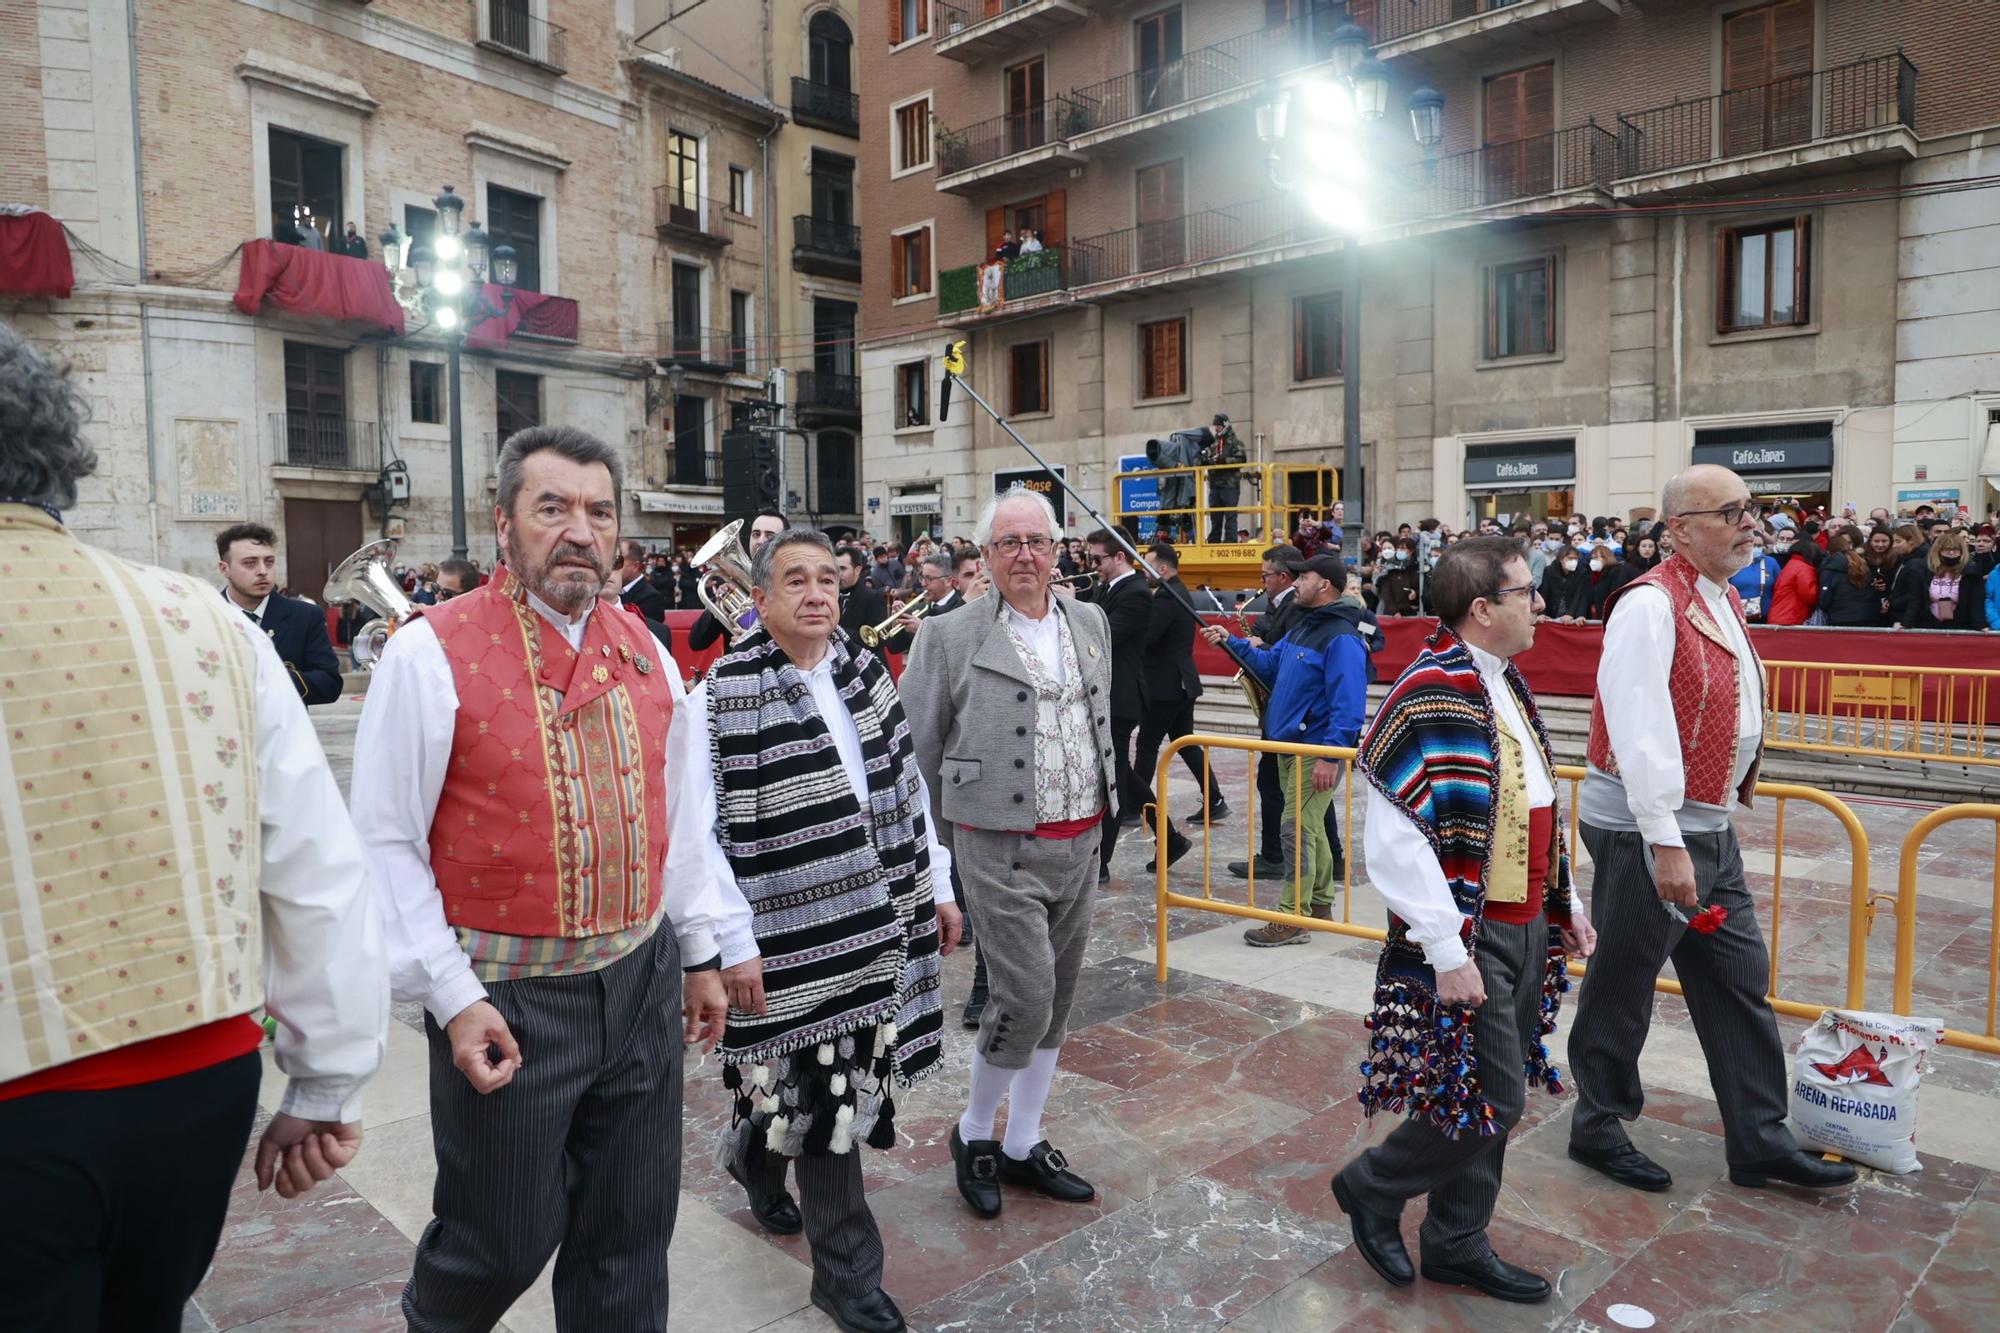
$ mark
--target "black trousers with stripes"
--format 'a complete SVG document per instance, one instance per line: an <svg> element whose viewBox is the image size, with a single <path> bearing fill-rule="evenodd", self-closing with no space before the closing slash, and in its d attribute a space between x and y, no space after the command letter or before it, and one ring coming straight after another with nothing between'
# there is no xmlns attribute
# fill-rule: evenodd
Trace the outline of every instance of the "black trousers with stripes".
<svg viewBox="0 0 2000 1333"><path fill-rule="evenodd" d="M521 1050L522 1064L507 1087L481 1097L454 1065L448 1039L428 1014L432 1124L437 1167L432 1219L422 1235L401 1304L412 1333L481 1333L493 1327L560 1249L552 1281L557 1325L567 1333L655 1333L666 1326L669 1303L667 1257L679 1197L682 1124L681 959L671 927L664 919L652 938L598 972L490 984L489 999L505 1018Z"/></svg>
<svg viewBox="0 0 2000 1333"><path fill-rule="evenodd" d="M866 1201L861 1155L866 1149L857 1141L846 1153L789 1157L773 1152L762 1153L759 1171L767 1194L783 1191L788 1170L796 1177L798 1203L811 1254L815 1282L825 1290L848 1298L865 1296L881 1286L885 1252L878 1225Z"/></svg>

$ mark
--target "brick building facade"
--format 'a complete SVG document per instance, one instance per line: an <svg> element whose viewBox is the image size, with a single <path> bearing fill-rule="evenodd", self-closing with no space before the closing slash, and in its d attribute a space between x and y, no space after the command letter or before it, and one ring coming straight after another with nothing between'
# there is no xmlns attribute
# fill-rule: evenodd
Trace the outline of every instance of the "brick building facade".
<svg viewBox="0 0 2000 1333"><path fill-rule="evenodd" d="M1360 306L1363 462L1369 523L1491 514L1610 513L1650 507L1663 480L1694 457L1739 460L1760 493L1834 504L1957 499L1976 508L1994 504L2000 449L1987 449L1988 419L2000 417L2000 220L1995 191L1954 185L1991 175L2000 138L2000 77L1981 53L2000 32L2000 10L1979 4L1887 5L1871 0L1404 2L1353 5L1389 75L1388 116L1370 127L1314 130L1341 5L1261 0L1151 7L1096 0L877 0L863 6L860 68L881 126L864 139L865 231L872 261L907 254L898 232L928 227L929 286L917 291L886 261L864 275L863 403L869 492L954 534L967 530L980 501L1027 457L975 413L939 423L922 396L946 337L969 338L973 384L1096 501L1146 440L1227 411L1256 458L1335 468L1341 457L1340 236L1310 205L1364 206ZM1007 265L1004 301L983 300L975 270L1005 226L1042 229L1053 257ZM1273 186L1256 121L1273 85L1289 91L1290 132ZM1428 160L1411 135L1405 97L1425 83L1443 93L1442 133ZM919 103L931 119L926 141L896 109ZM1328 188L1360 158L1365 185Z"/></svg>

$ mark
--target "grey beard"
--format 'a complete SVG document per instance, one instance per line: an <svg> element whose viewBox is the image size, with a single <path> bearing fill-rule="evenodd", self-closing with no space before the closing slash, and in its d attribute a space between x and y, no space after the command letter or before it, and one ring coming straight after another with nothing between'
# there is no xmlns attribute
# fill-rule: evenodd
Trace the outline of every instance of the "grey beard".
<svg viewBox="0 0 2000 1333"><path fill-rule="evenodd" d="M597 597L603 582L601 570L593 580L587 582L555 577L553 561L569 552L560 550L551 553L551 563L533 571L527 568L524 553L516 542L509 540L506 555L508 563L527 588L548 605L571 616L588 607Z"/></svg>

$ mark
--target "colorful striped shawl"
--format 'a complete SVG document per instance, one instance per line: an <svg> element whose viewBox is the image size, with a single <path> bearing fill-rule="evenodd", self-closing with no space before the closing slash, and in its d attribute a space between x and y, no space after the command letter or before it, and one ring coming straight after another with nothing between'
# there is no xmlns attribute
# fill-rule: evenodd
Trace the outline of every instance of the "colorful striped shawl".
<svg viewBox="0 0 2000 1333"><path fill-rule="evenodd" d="M1498 746L1493 712L1472 653L1442 625L1386 696L1362 741L1357 767L1372 785L1409 816L1432 844L1454 899L1466 919L1463 935L1469 954L1478 951L1497 802ZM1384 1110L1422 1115L1449 1138L1466 1131L1492 1134L1492 1109L1481 1094L1469 1007L1441 1005L1436 996L1436 978L1404 922L1393 915L1378 968L1374 1010L1365 1023L1374 1034L1359 1096L1368 1115ZM1561 993L1569 988L1559 930L1551 924L1543 989L1541 1032L1553 1032ZM1551 920L1569 917L1570 859L1558 819L1556 880L1546 891L1543 905ZM1553 756L1544 724L1526 682L1510 662L1506 672L1553 773ZM1539 1041L1526 1057L1527 1083L1560 1094L1559 1074Z"/></svg>

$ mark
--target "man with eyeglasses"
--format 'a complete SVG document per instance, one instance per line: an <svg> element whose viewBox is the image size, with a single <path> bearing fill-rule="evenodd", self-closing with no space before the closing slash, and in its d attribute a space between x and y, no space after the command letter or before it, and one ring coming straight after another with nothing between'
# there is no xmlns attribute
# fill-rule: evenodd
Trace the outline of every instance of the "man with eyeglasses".
<svg viewBox="0 0 2000 1333"><path fill-rule="evenodd" d="M1409 1112L1409 1118L1342 1169L1331 1184L1364 1259L1391 1285L1407 1286L1416 1278L1400 1234L1399 1216L1409 1199L1429 1195L1420 1235L1423 1277L1525 1304L1548 1299L1548 1280L1497 1258L1486 1235L1499 1192L1509 1132L1523 1114L1528 1087L1561 1088L1541 1038L1553 1028L1568 953L1588 957L1595 943L1591 924L1571 914L1570 863L1555 802L1553 755L1530 689L1511 659L1533 646L1540 601L1518 538L1489 535L1458 542L1441 556L1430 585L1441 627L1391 689L1361 744L1357 769L1369 781L1363 833L1370 876L1391 912L1369 1026L1375 1034L1359 1099L1366 1112Z"/></svg>
<svg viewBox="0 0 2000 1333"><path fill-rule="evenodd" d="M1770 963L1730 821L1734 804L1750 805L1757 781L1765 714L1763 674L1731 576L1752 559L1761 510L1738 475L1720 466L1699 464L1668 481L1661 500L1675 554L1610 597L1579 808L1582 839L1597 867L1590 914L1603 943L1583 985L1569 1047L1579 1094L1569 1136L1569 1157L1633 1188L1658 1192L1671 1188L1671 1174L1632 1143L1623 1123L1638 1120L1645 1102L1638 1064L1652 1015L1655 978L1671 957L1707 1060L1722 1118L1730 1180L1753 1189L1774 1180L1811 1188L1852 1182L1854 1167L1803 1155L1784 1122L1788 1111L1786 1056L1766 993ZM1715 908L1726 915L1715 933L1690 933L1691 916Z"/></svg>
<svg viewBox="0 0 2000 1333"><path fill-rule="evenodd" d="M988 504L976 527L997 593L920 631L899 685L918 764L934 806L932 824L952 855L976 927L991 989L972 1057L967 1106L949 1140L959 1193L979 1216L999 1215L1002 1183L1018 1185L1060 1201L1089 1202L1096 1194L1040 1132L1087 945L1103 836L1117 779L1111 741L1112 644L1103 610L1051 588L1057 521L1047 499L1018 485ZM994 1125L1003 1100L1008 1108L1004 1141L995 1139ZM1142 616L1150 608L1141 587Z"/></svg>
<svg viewBox="0 0 2000 1333"><path fill-rule="evenodd" d="M1109 696L1117 779L1117 807L1106 830L1101 850L1100 883L1107 882L1122 823L1140 823L1141 790L1133 775L1131 764L1133 739L1144 715L1143 668L1146 636L1151 622L1152 602L1146 578L1137 573L1124 546L1107 530L1100 529L1086 536L1086 547L1098 580L1087 596L1104 613L1109 624L1112 660ZM1169 849L1170 860L1187 851L1187 844L1176 842Z"/></svg>
<svg viewBox="0 0 2000 1333"><path fill-rule="evenodd" d="M436 584L436 600L440 603L465 594L478 586L478 570L468 559L449 558L439 563Z"/></svg>

